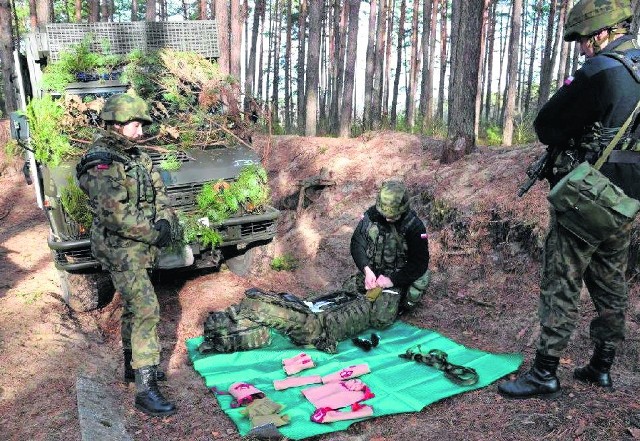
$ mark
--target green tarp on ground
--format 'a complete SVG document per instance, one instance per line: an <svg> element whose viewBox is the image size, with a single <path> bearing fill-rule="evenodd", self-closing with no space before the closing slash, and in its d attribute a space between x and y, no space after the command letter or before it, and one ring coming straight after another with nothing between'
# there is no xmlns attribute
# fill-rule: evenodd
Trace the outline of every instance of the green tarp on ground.
<svg viewBox="0 0 640 441"><path fill-rule="evenodd" d="M280 427L281 434L295 440L345 429L357 420L319 424L309 421L315 407L300 393L302 389L316 385L303 386L277 391L273 388L273 380L287 378L282 368L282 360L304 352L312 358L316 367L302 371L295 376L325 375L355 364L368 363L371 372L359 378L369 386L375 397L363 403L373 406L375 416L418 411L430 404L446 397L481 388L518 369L523 360L520 354L493 354L465 347L431 330L421 329L397 320L394 325L382 331L367 331L359 335L367 339L371 332L376 332L381 338L378 346L367 353L346 340L338 345L338 354L328 354L314 349L297 347L286 338L274 331L271 344L263 348L243 352L202 355L196 349L204 338L200 337L187 340L186 345L195 370L204 377L206 386L226 391L233 382L243 381L254 385L274 401L287 406L281 413L290 416L290 424ZM397 357L418 343L425 354L431 349L439 349L447 353L451 363L474 368L479 375L479 382L472 386L459 386L445 378L442 372L426 365ZM246 435L251 429L249 420L240 413L241 408L231 408L232 397L228 395L217 395L221 408L233 420L242 436Z"/></svg>

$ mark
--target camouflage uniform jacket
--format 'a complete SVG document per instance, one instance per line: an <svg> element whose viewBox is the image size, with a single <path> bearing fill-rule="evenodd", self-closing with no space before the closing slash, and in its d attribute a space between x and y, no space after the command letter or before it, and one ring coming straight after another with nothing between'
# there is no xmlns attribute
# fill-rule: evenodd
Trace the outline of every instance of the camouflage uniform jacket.
<svg viewBox="0 0 640 441"><path fill-rule="evenodd" d="M89 202L93 215L91 234L92 251L96 259L107 269L118 271L153 267L158 253L158 248L153 245L158 239L159 233L154 227L154 223L163 218L173 224L175 216L170 206L160 174L153 169L150 157L125 137L113 132L102 132L80 160L77 169L80 188L89 196Z"/></svg>
<svg viewBox="0 0 640 441"><path fill-rule="evenodd" d="M414 211L410 210L397 221L392 223L387 222L373 205L366 212L354 231L351 240L351 254L359 270L363 271L365 266L369 266L376 275L383 274L390 278L395 286L406 286L410 285L427 271L429 260L428 242L425 237L426 229L423 222L419 219Z"/></svg>
<svg viewBox="0 0 640 441"><path fill-rule="evenodd" d="M569 149L572 143L577 147L577 157L572 166L577 166L583 159L589 159L593 163L599 154L590 159L585 157L586 151L580 147L584 136L588 136L592 126L597 123L606 128L619 128L625 122L640 99L640 85L621 62L604 54L611 52L625 54L629 58L640 57L640 51L631 36L623 36L609 43L602 52L591 58L587 59L581 68L577 70L540 110L534 122L534 127L540 141L547 145L562 149ZM607 162L600 170L616 184L625 189L624 180ZM565 172L552 179L552 185L572 168L559 167ZM632 179L635 184L639 175ZM599 149L607 147L605 142Z"/></svg>

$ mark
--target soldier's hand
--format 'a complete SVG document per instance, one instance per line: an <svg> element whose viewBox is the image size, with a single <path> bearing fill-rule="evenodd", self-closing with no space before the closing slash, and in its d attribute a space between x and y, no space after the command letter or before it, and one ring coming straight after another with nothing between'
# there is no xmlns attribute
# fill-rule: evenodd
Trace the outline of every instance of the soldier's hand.
<svg viewBox="0 0 640 441"><path fill-rule="evenodd" d="M166 247L171 241L171 227L169 221L162 219L154 223L154 229L158 231L159 235L154 244L160 248Z"/></svg>

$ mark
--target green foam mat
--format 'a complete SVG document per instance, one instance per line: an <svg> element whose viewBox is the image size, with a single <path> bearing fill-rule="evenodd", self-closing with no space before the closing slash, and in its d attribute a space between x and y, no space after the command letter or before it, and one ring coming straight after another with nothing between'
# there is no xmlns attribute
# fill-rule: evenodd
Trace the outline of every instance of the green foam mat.
<svg viewBox="0 0 640 441"><path fill-rule="evenodd" d="M273 380L288 378L282 368L282 360L304 352L313 359L316 367L299 372L296 376L325 375L355 364L367 363L372 371L360 378L376 396L362 403L373 406L374 414L371 418L384 415L418 411L430 404L447 397L484 387L519 368L523 357L519 354L493 354L463 346L431 330L418 328L403 322L398 321L384 331L372 330L359 334L366 339L373 331L380 336L380 344L367 352L357 347L349 340L338 343L338 354L328 354L311 348L295 346L285 337L273 331L271 344L259 349L228 354L201 354L196 350L204 337L191 338L185 342L195 370L204 378L207 387L226 391L231 384L240 381L252 384L265 393L268 398L286 406L281 413L290 416L290 424L278 428L283 435L294 440L346 429L358 419L328 423L314 423L309 419L315 408L301 393L302 389L315 386L314 384L277 391L273 388ZM473 368L479 375L479 382L471 386L460 386L447 379L441 371L423 364L397 357L413 346L414 353L418 344L424 354L433 349L439 349L447 353L449 362ZM240 435L245 436L251 429L249 419L240 413L241 408L231 408L232 399L231 395L216 395L221 408L237 426Z"/></svg>

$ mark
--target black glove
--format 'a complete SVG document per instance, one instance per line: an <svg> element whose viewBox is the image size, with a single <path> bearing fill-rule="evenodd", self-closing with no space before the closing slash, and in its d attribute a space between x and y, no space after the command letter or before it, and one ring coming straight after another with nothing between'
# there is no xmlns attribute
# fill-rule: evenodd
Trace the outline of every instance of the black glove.
<svg viewBox="0 0 640 441"><path fill-rule="evenodd" d="M154 223L154 229L159 231L159 235L154 244L160 248L166 247L171 241L171 225L166 219L162 219Z"/></svg>

